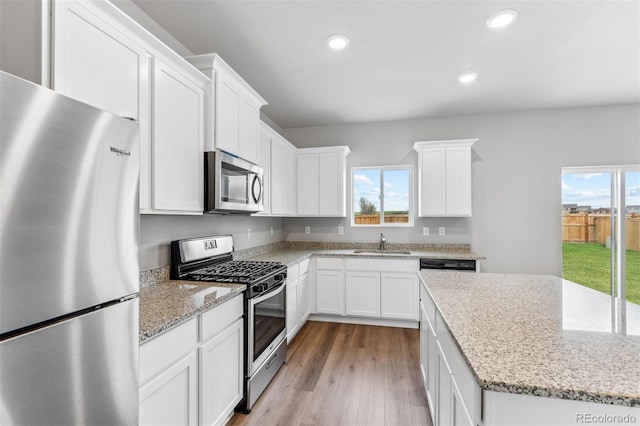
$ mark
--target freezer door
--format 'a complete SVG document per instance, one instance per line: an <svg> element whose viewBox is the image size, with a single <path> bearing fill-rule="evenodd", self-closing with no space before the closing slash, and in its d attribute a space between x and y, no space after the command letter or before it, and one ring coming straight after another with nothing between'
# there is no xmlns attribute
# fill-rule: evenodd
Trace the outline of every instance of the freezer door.
<svg viewBox="0 0 640 426"><path fill-rule="evenodd" d="M2 201L0 212L0 334L28 326L138 292L139 275L138 266L138 183L139 171L137 123L91 107L0 71L0 190Z"/></svg>
<svg viewBox="0 0 640 426"><path fill-rule="evenodd" d="M0 342L0 425L138 425L138 299L136 298L20 336Z"/></svg>

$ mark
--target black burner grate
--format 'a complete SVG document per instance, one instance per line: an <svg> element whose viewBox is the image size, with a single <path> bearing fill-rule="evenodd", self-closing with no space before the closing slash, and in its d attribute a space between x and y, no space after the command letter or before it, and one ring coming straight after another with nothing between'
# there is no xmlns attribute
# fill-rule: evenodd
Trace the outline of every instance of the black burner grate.
<svg viewBox="0 0 640 426"><path fill-rule="evenodd" d="M229 261L227 262L207 266L193 271L189 274L189 278L202 281L235 282L240 283L249 284L270 274L275 271L282 269L283 265L277 262L243 261Z"/></svg>

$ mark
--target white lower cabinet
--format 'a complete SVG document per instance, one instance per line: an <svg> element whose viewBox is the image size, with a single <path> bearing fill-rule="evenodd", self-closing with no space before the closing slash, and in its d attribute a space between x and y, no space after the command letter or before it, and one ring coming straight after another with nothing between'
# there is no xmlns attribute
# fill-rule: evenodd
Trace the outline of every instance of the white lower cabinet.
<svg viewBox="0 0 640 426"><path fill-rule="evenodd" d="M310 293L310 285L309 274L308 272L303 275L301 274L298 281L297 301L298 319L299 326L302 327L307 320L311 312ZM309 261L307 258L307 265Z"/></svg>
<svg viewBox="0 0 640 426"><path fill-rule="evenodd" d="M415 272L409 273L383 273L381 275L381 306L380 313L381 317L393 319L418 320L418 278Z"/></svg>
<svg viewBox="0 0 640 426"><path fill-rule="evenodd" d="M287 267L286 317L287 342L290 342L307 320L310 313L310 302L308 274L310 265L310 259L303 259L303 260L291 263Z"/></svg>
<svg viewBox="0 0 640 426"><path fill-rule="evenodd" d="M197 425L198 414L197 395L197 355L194 350L184 358L172 365L159 375L140 388L140 394L139 425Z"/></svg>
<svg viewBox="0 0 640 426"><path fill-rule="evenodd" d="M288 275L287 279L286 300L286 319L287 341L290 342L298 330L298 281L297 279L293 280Z"/></svg>
<svg viewBox="0 0 640 426"><path fill-rule="evenodd" d="M345 310L347 316L355 316L376 317L380 317L380 273L373 272L351 271L346 271L345 278Z"/></svg>
<svg viewBox="0 0 640 426"><path fill-rule="evenodd" d="M451 406L452 397L451 386L451 371L443 352L440 343L436 342L437 347L436 364L436 390L437 396L436 401L436 418L434 424L437 425L452 425Z"/></svg>
<svg viewBox="0 0 640 426"><path fill-rule="evenodd" d="M345 286L346 300L346 315L351 316L374 317L385 319L393 319L413 321L418 321L418 311L419 297L418 292L417 261L404 259L346 259L346 282Z"/></svg>
<svg viewBox="0 0 640 426"><path fill-rule="evenodd" d="M340 258L316 258L316 313L320 314L345 315L344 301L345 297L344 290L345 279L344 275L344 261Z"/></svg>
<svg viewBox="0 0 640 426"><path fill-rule="evenodd" d="M434 303L423 284L419 288L420 298L420 364L430 411L434 426L471 426L480 423L481 391L449 334L442 318L437 311Z"/></svg>
<svg viewBox="0 0 640 426"><path fill-rule="evenodd" d="M315 280L315 313L346 317L342 321L353 322L360 318L367 323L371 323L405 327L417 327L419 316L418 261L414 259L394 259L350 257L344 258L320 258L316 259Z"/></svg>
<svg viewBox="0 0 640 426"><path fill-rule="evenodd" d="M223 424L229 415L242 398L243 394L243 361L244 357L243 320L240 319L200 347L200 399L201 425L216 425Z"/></svg>
<svg viewBox="0 0 640 426"><path fill-rule="evenodd" d="M243 394L244 331L243 318L243 297L239 295L160 335L142 344L140 348L140 425L217 425L226 423Z"/></svg>

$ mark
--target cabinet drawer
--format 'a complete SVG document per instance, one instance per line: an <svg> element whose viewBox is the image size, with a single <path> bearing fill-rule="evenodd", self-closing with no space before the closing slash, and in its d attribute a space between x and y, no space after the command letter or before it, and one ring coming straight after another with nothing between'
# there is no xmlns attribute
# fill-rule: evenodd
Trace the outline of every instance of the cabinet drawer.
<svg viewBox="0 0 640 426"><path fill-rule="evenodd" d="M472 417L474 417L474 408L477 406L476 401L476 392L478 395L478 400L480 391L478 386L475 381L472 374L462 356L446 326L442 317L437 312L436 327L436 333L445 357L457 384L462 399L465 405L470 412Z"/></svg>
<svg viewBox="0 0 640 426"><path fill-rule="evenodd" d="M358 270L384 272L414 272L418 271L418 259L395 259L391 260L383 259L366 259L350 258L346 260L346 270Z"/></svg>
<svg viewBox="0 0 640 426"><path fill-rule="evenodd" d="M343 265L343 258L316 258L316 265L317 269L331 269L335 270L338 269L342 269Z"/></svg>
<svg viewBox="0 0 640 426"><path fill-rule="evenodd" d="M143 384L153 377L165 370L174 363L194 349L197 344L198 333L197 318L193 318L187 322L176 327L142 344L140 348L140 384Z"/></svg>
<svg viewBox="0 0 640 426"><path fill-rule="evenodd" d="M309 272L310 260L309 258L303 260L298 263L299 267L299 276L301 276Z"/></svg>
<svg viewBox="0 0 640 426"><path fill-rule="evenodd" d="M243 298L241 294L204 313L200 316L201 320L201 334L200 339L203 343L213 337L240 318L243 316Z"/></svg>
<svg viewBox="0 0 640 426"><path fill-rule="evenodd" d="M292 263L287 266L287 281L292 282L298 279L299 273L299 268L297 263Z"/></svg>

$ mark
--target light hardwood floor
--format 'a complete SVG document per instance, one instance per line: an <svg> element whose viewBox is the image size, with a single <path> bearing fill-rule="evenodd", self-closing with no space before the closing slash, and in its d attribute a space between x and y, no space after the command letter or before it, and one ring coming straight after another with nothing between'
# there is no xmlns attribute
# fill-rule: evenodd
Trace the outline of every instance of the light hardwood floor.
<svg viewBox="0 0 640 426"><path fill-rule="evenodd" d="M299 332L289 346L287 361L248 415L236 413L230 421L229 425L301 425L305 426L336 425L432 425L419 366L419 330L309 321Z"/></svg>

